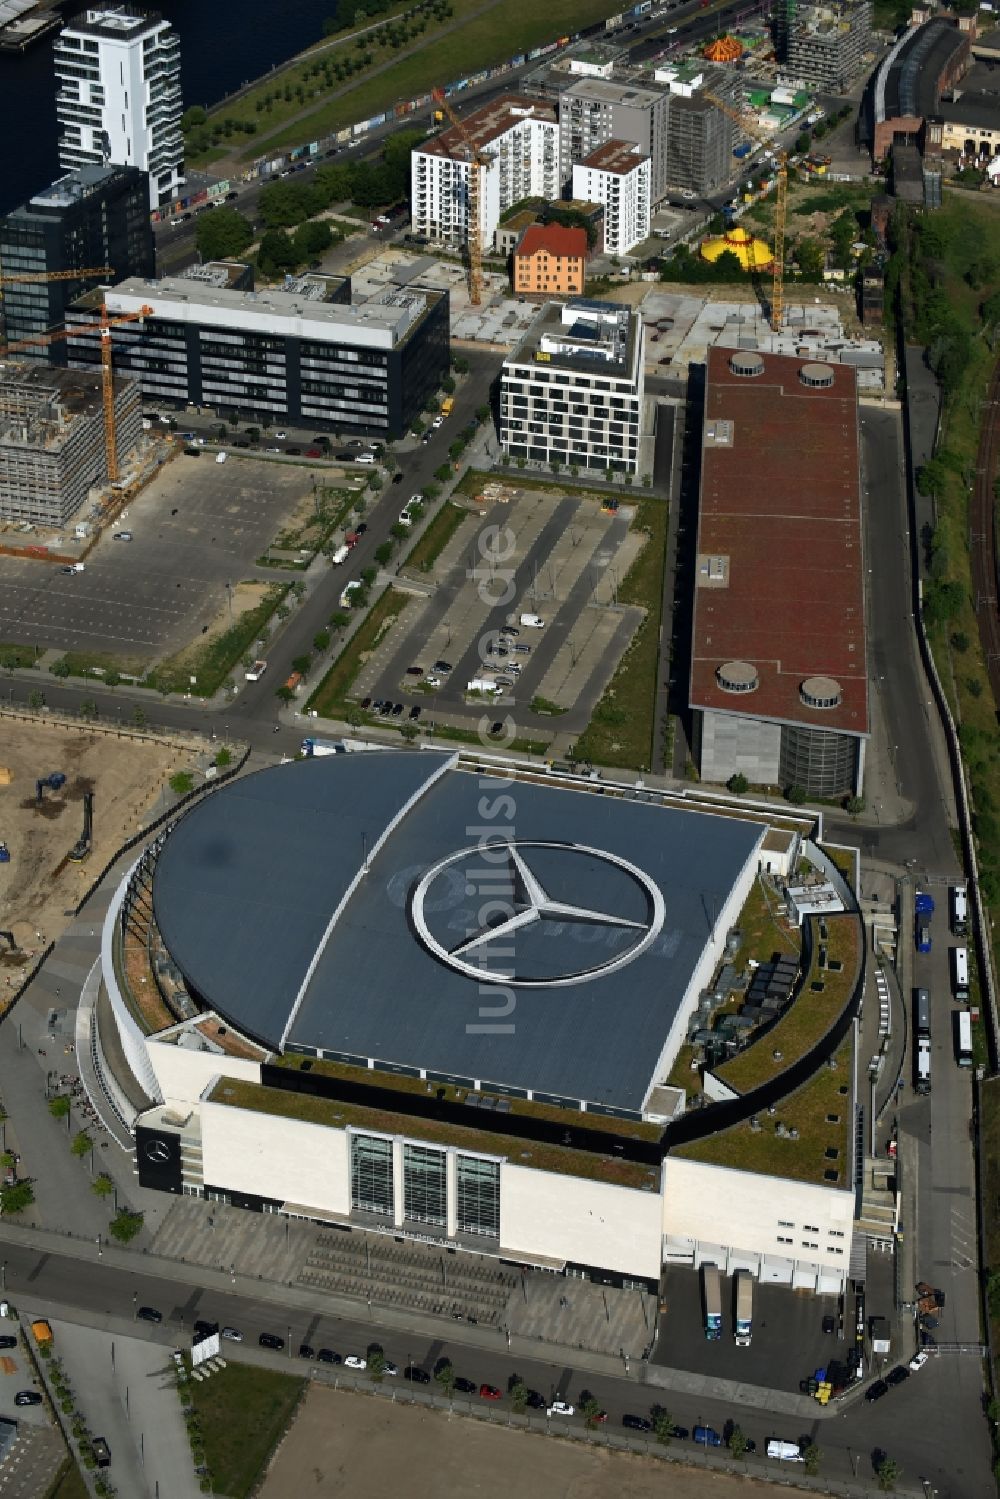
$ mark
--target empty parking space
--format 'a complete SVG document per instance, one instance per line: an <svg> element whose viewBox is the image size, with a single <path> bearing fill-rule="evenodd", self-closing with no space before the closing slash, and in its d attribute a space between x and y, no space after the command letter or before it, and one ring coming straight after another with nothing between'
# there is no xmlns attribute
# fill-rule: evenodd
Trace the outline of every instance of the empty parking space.
<svg viewBox="0 0 1000 1499"><path fill-rule="evenodd" d="M87 556L83 572L69 572L49 562L0 557L0 636L2 640L75 651L100 652L135 661L178 648L217 615L231 586L255 571L255 563L311 483L306 471L294 466L233 457L225 464L178 454L130 506L113 530L130 532L132 541L116 541L110 529Z"/></svg>
<svg viewBox="0 0 1000 1499"><path fill-rule="evenodd" d="M506 709L512 700L523 718L553 726L586 718L638 626L641 611L618 607L618 588L644 540L631 532L632 507L607 514L595 497L512 489L488 496L484 508L469 514L443 549L434 566L429 594L407 610L404 625L385 636L356 678L357 697L415 705L475 725L491 695L487 687L471 688L469 684L499 681ZM524 614L543 621L539 628L521 621Z"/></svg>

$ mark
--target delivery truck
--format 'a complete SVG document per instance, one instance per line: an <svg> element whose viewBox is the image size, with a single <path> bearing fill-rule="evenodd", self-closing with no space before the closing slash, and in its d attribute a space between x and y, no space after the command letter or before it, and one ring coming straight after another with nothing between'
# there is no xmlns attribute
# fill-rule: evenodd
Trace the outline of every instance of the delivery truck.
<svg viewBox="0 0 1000 1499"><path fill-rule="evenodd" d="M737 1346L750 1346L752 1337L753 1295L753 1276L749 1270L738 1270L735 1275L735 1320L734 1339Z"/></svg>

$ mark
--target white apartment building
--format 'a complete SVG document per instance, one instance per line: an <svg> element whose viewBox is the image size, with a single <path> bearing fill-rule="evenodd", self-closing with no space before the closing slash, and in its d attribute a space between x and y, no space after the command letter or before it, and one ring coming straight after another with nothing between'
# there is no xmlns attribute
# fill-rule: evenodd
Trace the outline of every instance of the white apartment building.
<svg viewBox="0 0 1000 1499"><path fill-rule="evenodd" d="M482 245L491 246L501 215L512 205L529 196L560 198L559 155L559 131L554 110L528 98L506 95L473 112L462 121L462 131L450 126L411 154L412 229L432 239L467 243L469 228L469 174L472 169L470 145L489 159L480 169L479 227Z"/></svg>
<svg viewBox="0 0 1000 1499"><path fill-rule="evenodd" d="M580 298L564 304L548 303L517 349L503 362L501 390L500 440L506 456L550 464L555 461L570 466L638 475L644 394L644 331L642 319L626 306Z"/></svg>
<svg viewBox="0 0 1000 1499"><path fill-rule="evenodd" d="M650 230L651 200L649 156L632 142L612 140L597 147L579 164L574 165L572 179L573 199L602 204L604 208L604 251L613 255L624 255L648 237Z"/></svg>
<svg viewBox="0 0 1000 1499"><path fill-rule="evenodd" d="M183 181L183 140L180 127L182 107L179 40L172 26L157 14L139 12L124 4L91 9L74 18L60 33L53 47L61 166L68 171L86 164L135 166L149 173L150 207L155 208L177 196Z"/></svg>

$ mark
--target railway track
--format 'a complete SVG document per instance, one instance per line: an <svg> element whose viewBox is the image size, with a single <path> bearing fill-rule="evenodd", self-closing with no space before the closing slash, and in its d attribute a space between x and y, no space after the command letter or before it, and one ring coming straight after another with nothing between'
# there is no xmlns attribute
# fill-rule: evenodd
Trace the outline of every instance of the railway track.
<svg viewBox="0 0 1000 1499"><path fill-rule="evenodd" d="M1000 591L996 531L994 523L994 483L1000 470L1000 362L994 368L983 413L984 419L981 426L970 514L971 566L975 611L994 700L1000 709L1000 613L997 608Z"/></svg>

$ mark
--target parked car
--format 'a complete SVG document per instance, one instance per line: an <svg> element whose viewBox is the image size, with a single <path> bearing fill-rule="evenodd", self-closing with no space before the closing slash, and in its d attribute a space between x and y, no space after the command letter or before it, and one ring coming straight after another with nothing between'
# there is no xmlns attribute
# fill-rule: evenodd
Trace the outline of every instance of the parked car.
<svg viewBox="0 0 1000 1499"><path fill-rule="evenodd" d="M575 1413L575 1408L572 1404L557 1398L547 1409L546 1413L548 1417L559 1416L572 1417Z"/></svg>
<svg viewBox="0 0 1000 1499"><path fill-rule="evenodd" d="M498 1401L503 1398L502 1391L498 1388L487 1383L482 1383L479 1388L479 1394L482 1399L492 1401Z"/></svg>
<svg viewBox="0 0 1000 1499"><path fill-rule="evenodd" d="M368 530L368 524L362 521L358 523L355 529L355 534L359 537L363 536Z"/></svg>
<svg viewBox="0 0 1000 1499"><path fill-rule="evenodd" d="M299 1357L310 1361L315 1359L315 1351L312 1346L305 1343L299 1344L298 1355Z"/></svg>
<svg viewBox="0 0 1000 1499"><path fill-rule="evenodd" d="M653 1428L652 1422L646 1418L641 1416L630 1414L625 1414L622 1419L623 1426L627 1429L645 1432L651 1432Z"/></svg>
<svg viewBox="0 0 1000 1499"><path fill-rule="evenodd" d="M6 1336L0 1336L0 1348L5 1349L13 1348L17 1346L17 1340L16 1336L4 1335Z"/></svg>
<svg viewBox="0 0 1000 1499"><path fill-rule="evenodd" d="M420 718L422 711L421 705L415 705L411 707L408 716L409 720L415 722Z"/></svg>
<svg viewBox="0 0 1000 1499"><path fill-rule="evenodd" d="M152 1323L158 1324L162 1322L162 1313L158 1310L149 1306L140 1306L137 1311L136 1316L138 1320L143 1320Z"/></svg>
<svg viewBox="0 0 1000 1499"><path fill-rule="evenodd" d="M113 534L114 541L131 542L133 538L131 531L125 530Z"/></svg>
<svg viewBox="0 0 1000 1499"><path fill-rule="evenodd" d="M219 1332L219 1323L203 1319L199 1319L194 1322L193 1331L195 1340L201 1341Z"/></svg>
<svg viewBox="0 0 1000 1499"><path fill-rule="evenodd" d="M392 709L392 716L396 718L401 717L405 706L401 703L396 703Z"/></svg>
<svg viewBox="0 0 1000 1499"><path fill-rule="evenodd" d="M712 1427L697 1424L693 1430L693 1440L697 1443L707 1446L722 1447L722 1439L719 1433Z"/></svg>
<svg viewBox="0 0 1000 1499"><path fill-rule="evenodd" d="M367 1359L354 1355L350 1355L345 1358L344 1363L345 1367L357 1370L365 1370L367 1367Z"/></svg>
<svg viewBox="0 0 1000 1499"><path fill-rule="evenodd" d="M438 659L434 664L433 670L436 672L448 673L453 670L452 664L442 659Z"/></svg>
<svg viewBox="0 0 1000 1499"><path fill-rule="evenodd" d="M456 1392L464 1394L472 1394L476 1392L476 1386L474 1382L462 1377L456 1377L454 1384L454 1388Z"/></svg>
<svg viewBox="0 0 1000 1499"><path fill-rule="evenodd" d="M673 1439L687 1441L690 1436L690 1432L688 1428L678 1425L672 1425L670 1434Z"/></svg>
<svg viewBox="0 0 1000 1499"><path fill-rule="evenodd" d="M317 1354L317 1362L336 1365L342 1362L341 1356L329 1348L321 1348Z"/></svg>
<svg viewBox="0 0 1000 1499"><path fill-rule="evenodd" d="M822 1330L824 1334L829 1335L835 1333L836 1329L836 1320L834 1316L830 1315L825 1315L822 1320Z"/></svg>
<svg viewBox="0 0 1000 1499"><path fill-rule="evenodd" d="M865 1398L867 1402L874 1403L881 1399L888 1393L889 1387L885 1380L879 1379L869 1386L865 1393Z"/></svg>
<svg viewBox="0 0 1000 1499"><path fill-rule="evenodd" d="M23 1390L16 1393L15 1398L15 1405L20 1407L31 1406L36 1406L42 1404L42 1396L39 1392L32 1390Z"/></svg>
<svg viewBox="0 0 1000 1499"><path fill-rule="evenodd" d="M243 1341L243 1335L240 1330L232 1326L222 1326L220 1337L229 1341L240 1343Z"/></svg>
<svg viewBox="0 0 1000 1499"><path fill-rule="evenodd" d="M537 1391L529 1389L526 1396L526 1403L530 1409L543 1409L546 1405L546 1399Z"/></svg>
<svg viewBox="0 0 1000 1499"><path fill-rule="evenodd" d="M407 668L405 674L409 676L417 677L421 677L424 675L424 671L422 667L414 665Z"/></svg>
<svg viewBox="0 0 1000 1499"><path fill-rule="evenodd" d="M920 1349L909 1362L908 1367L911 1372L917 1372L925 1365L929 1358L929 1354L925 1349Z"/></svg>
<svg viewBox="0 0 1000 1499"><path fill-rule="evenodd" d="M318 447L312 446L306 449L306 456L312 458L318 458L322 456L322 451Z"/></svg>
<svg viewBox="0 0 1000 1499"><path fill-rule="evenodd" d="M284 1341L280 1336L270 1333L264 1332L259 1335L258 1343L262 1347L274 1351L281 1351L284 1347Z"/></svg>
<svg viewBox="0 0 1000 1499"><path fill-rule="evenodd" d="M891 1387L895 1387L905 1382L910 1376L910 1371L908 1367L904 1365L896 1365L886 1376L886 1382Z"/></svg>
<svg viewBox="0 0 1000 1499"><path fill-rule="evenodd" d="M520 634L520 628L507 624L500 627L499 634L514 638Z"/></svg>
<svg viewBox="0 0 1000 1499"><path fill-rule="evenodd" d="M430 1383L431 1376L424 1370L416 1366L409 1365L404 1371L404 1378L414 1383L422 1385L426 1385Z"/></svg>

